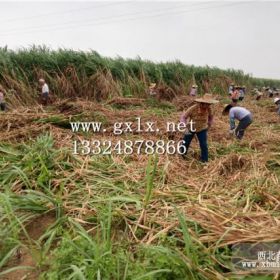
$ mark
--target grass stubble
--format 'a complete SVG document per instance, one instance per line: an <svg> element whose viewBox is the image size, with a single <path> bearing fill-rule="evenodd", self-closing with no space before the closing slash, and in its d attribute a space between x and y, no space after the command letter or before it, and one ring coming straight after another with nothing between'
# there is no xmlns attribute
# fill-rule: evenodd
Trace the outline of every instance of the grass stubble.
<svg viewBox="0 0 280 280"><path fill-rule="evenodd" d="M279 121L275 112L268 112L266 107L247 99L244 105L254 113L254 123L248 130L243 141L239 142L227 137L228 119L221 116L222 104L215 107L215 124L209 131L210 161L205 167L197 161L199 151L198 143L194 140L187 160L183 160L177 155L100 155L92 156L72 155L71 146L73 139L87 136L74 134L64 125L72 119L102 120L108 128L116 121L122 121L141 115L145 121L156 121L162 132L155 134L125 135L126 139L179 139L183 136L178 132L171 134L164 131L166 119L178 121L178 114L175 105L169 104L170 112L150 104L120 108L107 104L79 100L75 102L59 101L47 109L37 106L31 109L24 107L12 110L6 114L1 114L0 153L1 168L0 181L1 191L0 256L1 278L6 279L65 279L278 279L279 275L248 275L244 272L233 271L230 259L232 245L242 242L279 242L280 223L279 218L279 169L280 165L279 134ZM90 135L98 140L119 139L125 136L115 136L110 129L107 133Z"/></svg>
<svg viewBox="0 0 280 280"><path fill-rule="evenodd" d="M4 87L9 110L0 116L0 279L198 279L279 279L279 274L263 275L234 271L231 262L231 246L243 242L278 242L280 229L279 212L280 203L279 194L280 159L279 140L279 119L271 105L271 100L266 98L257 103L249 94L253 84L260 87L271 84L278 86L279 81L252 78L240 71L203 67L186 66L178 62L157 64L139 59L131 60L104 58L95 52L85 53L68 50L51 51L45 48L34 48L12 52L4 48L0 49L0 86ZM214 106L215 121L209 132L210 163L206 166L198 163L199 153L198 142L194 139L186 161L177 155L97 155L93 156L73 155L73 139L121 140L181 140L183 133L165 131L167 121L178 121L181 111L192 103L186 94L193 82L199 85L199 94L205 91L216 92L221 104ZM243 104L254 113L254 121L241 143L227 136L228 120L221 116L223 105L229 101L222 95L231 81L247 86L248 95ZM120 136L113 135L112 126L115 122L131 121L140 116L144 121L155 121L160 133L127 134ZM101 121L107 129L106 133L93 134L71 133L69 121ZM39 77L45 77L52 88L52 104L46 108L38 105L36 84ZM150 82L156 82L160 87L176 94L176 98L170 101L169 96L147 97L147 88Z"/></svg>

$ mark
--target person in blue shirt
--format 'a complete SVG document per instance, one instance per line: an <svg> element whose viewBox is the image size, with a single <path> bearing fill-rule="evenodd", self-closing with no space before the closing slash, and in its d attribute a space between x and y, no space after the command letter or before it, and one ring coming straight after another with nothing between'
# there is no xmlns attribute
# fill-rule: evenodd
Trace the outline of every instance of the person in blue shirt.
<svg viewBox="0 0 280 280"><path fill-rule="evenodd" d="M239 88L239 101L242 101L244 99L245 95L245 86L243 86Z"/></svg>
<svg viewBox="0 0 280 280"><path fill-rule="evenodd" d="M253 121L252 113L248 110L245 108L238 106L234 106L231 104L227 104L229 105L226 105L223 111L223 115L225 115L229 114L230 130L230 134L234 134L235 135L237 139L241 140L244 136L245 130L248 126L250 126ZM236 128L235 121L236 120L240 121L239 122L238 126Z"/></svg>

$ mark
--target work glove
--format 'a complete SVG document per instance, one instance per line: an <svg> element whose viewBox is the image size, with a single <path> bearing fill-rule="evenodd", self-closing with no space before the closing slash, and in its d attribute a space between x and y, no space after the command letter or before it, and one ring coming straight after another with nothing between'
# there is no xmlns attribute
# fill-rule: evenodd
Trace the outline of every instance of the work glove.
<svg viewBox="0 0 280 280"><path fill-rule="evenodd" d="M229 132L230 135L234 135L235 133L235 129L230 129Z"/></svg>

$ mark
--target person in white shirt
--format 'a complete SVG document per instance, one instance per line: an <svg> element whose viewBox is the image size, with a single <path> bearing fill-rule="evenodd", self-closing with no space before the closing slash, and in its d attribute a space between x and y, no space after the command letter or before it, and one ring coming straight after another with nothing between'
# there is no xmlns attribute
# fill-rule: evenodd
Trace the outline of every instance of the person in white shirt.
<svg viewBox="0 0 280 280"><path fill-rule="evenodd" d="M39 84L40 84L42 88L41 95L43 105L47 105L48 104L49 94L49 89L48 85L42 77L40 80L39 78Z"/></svg>
<svg viewBox="0 0 280 280"><path fill-rule="evenodd" d="M275 99L274 97L274 104L277 106L278 110L277 108L277 113L280 117L280 98L276 97Z"/></svg>
<svg viewBox="0 0 280 280"><path fill-rule="evenodd" d="M245 130L253 121L252 114L250 111L245 108L238 106L234 106L231 104L227 104L229 105L226 105L223 111L223 115L229 114L230 130L230 134L235 134L236 138L240 140L243 138ZM239 120L239 123L237 127L235 125L235 119Z"/></svg>
<svg viewBox="0 0 280 280"><path fill-rule="evenodd" d="M235 87L234 83L231 83L229 87L228 92L229 96L232 96L234 89L234 85Z"/></svg>
<svg viewBox="0 0 280 280"><path fill-rule="evenodd" d="M151 83L149 87L149 95L151 95L152 96L157 94L156 89L156 83Z"/></svg>

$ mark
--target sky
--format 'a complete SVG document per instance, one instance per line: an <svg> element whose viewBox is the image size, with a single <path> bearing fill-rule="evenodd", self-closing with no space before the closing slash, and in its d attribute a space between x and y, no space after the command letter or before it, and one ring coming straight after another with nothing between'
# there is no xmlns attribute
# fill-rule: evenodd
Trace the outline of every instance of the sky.
<svg viewBox="0 0 280 280"><path fill-rule="evenodd" d="M103 56L131 58L139 57L157 62L162 62L178 60L186 64L192 64L196 66L214 66L224 69L232 68L241 70L256 77L280 79L280 1L206 1L121 1L58 1L38 1L34 2L20 1L0 2L0 47L7 46L11 49L26 48L32 45L45 45L53 49L62 48L68 48L87 51L94 50Z"/></svg>

